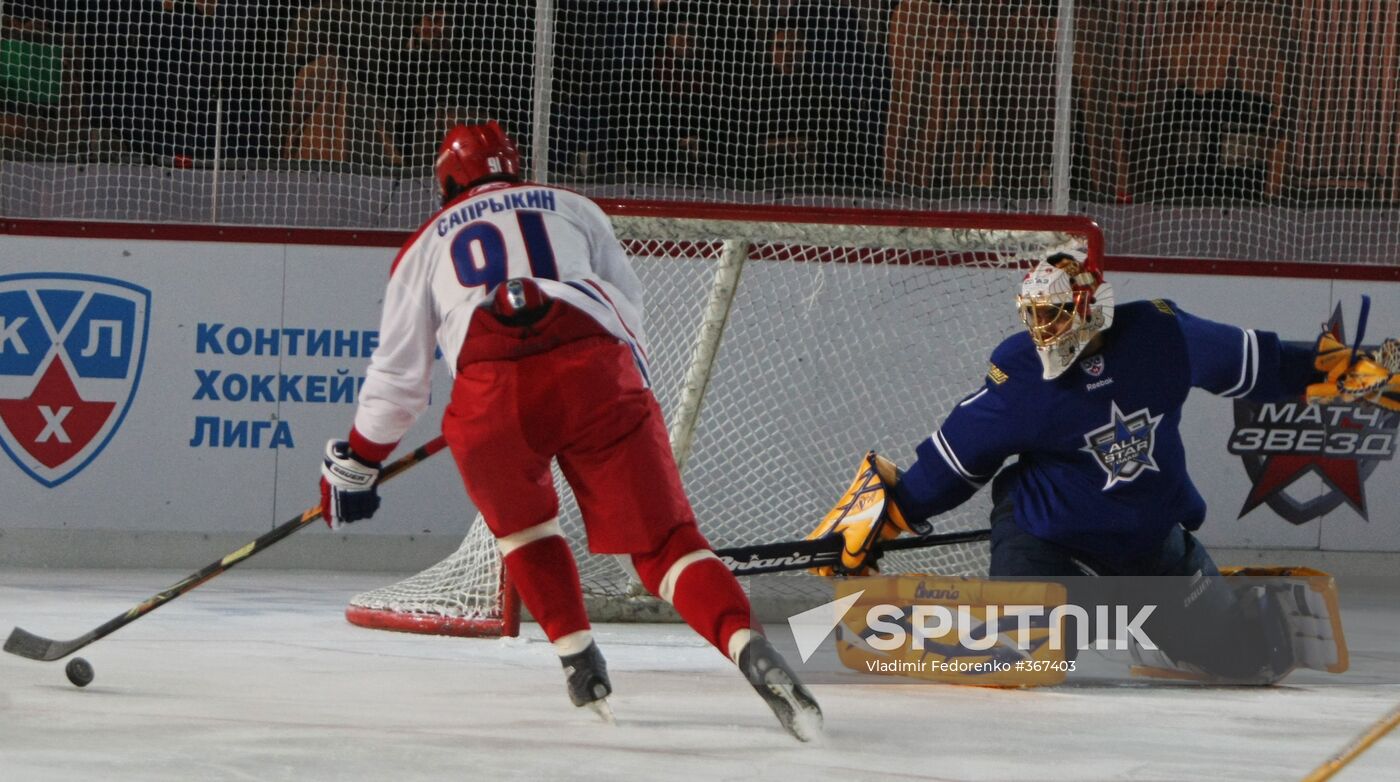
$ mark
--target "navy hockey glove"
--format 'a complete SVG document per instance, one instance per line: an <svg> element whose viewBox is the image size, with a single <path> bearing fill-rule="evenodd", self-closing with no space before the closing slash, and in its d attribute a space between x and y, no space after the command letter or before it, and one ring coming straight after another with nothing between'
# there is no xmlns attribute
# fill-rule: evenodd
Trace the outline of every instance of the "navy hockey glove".
<svg viewBox="0 0 1400 782"><path fill-rule="evenodd" d="M367 461L356 454L345 440L332 440L327 443L322 470L321 491L323 518L331 529L340 529L343 524L371 518L381 504L377 491L377 481L382 463Z"/></svg>

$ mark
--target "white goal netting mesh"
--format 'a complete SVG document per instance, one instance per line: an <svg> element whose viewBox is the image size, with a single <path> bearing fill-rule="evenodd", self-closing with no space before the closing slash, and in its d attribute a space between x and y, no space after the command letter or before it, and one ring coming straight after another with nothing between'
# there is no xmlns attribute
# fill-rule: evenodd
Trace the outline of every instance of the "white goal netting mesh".
<svg viewBox="0 0 1400 782"><path fill-rule="evenodd" d="M756 213L751 220L617 217L615 221L647 291L649 353L655 392L665 412L685 484L703 531L715 547L802 539L836 500L866 449L875 448L905 465L952 404L980 385L990 350L1016 326L1013 303L1018 267L1058 246L1089 250L1094 230L1090 223L1037 228L1032 217L1019 227L947 228L928 215L920 227L794 223ZM354 606L400 613L467 615L497 611L495 546L483 524L476 523L458 552L423 575L355 598ZM588 555L577 509L556 470L565 534L573 546L594 620L651 618L660 610L656 602L641 598L618 559ZM965 544L891 554L885 571L973 575L986 572L986 544ZM981 497L935 520L939 532L986 528L988 501ZM715 348L713 365L705 365L706 345ZM729 286L736 287L727 311L723 308Z"/></svg>
<svg viewBox="0 0 1400 782"><path fill-rule="evenodd" d="M1089 215L1105 227L1110 254L1400 265L1396 244L1400 162L1393 143L1400 124L1400 20L1393 0L486 0L448 3L438 0L3 0L0 11L0 216L411 230L433 208L434 191L428 169L434 142L453 120L498 117L522 144L532 177L594 196Z"/></svg>

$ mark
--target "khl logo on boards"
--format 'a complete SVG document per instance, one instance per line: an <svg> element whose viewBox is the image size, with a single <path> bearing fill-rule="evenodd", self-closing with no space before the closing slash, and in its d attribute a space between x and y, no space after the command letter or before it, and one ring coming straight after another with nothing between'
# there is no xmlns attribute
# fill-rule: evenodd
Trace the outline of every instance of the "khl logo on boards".
<svg viewBox="0 0 1400 782"><path fill-rule="evenodd" d="M126 281L82 274L30 273L0 276L0 445L20 469L46 487L56 487L85 468L104 448L119 427L135 395L144 361L149 323L150 291Z"/></svg>

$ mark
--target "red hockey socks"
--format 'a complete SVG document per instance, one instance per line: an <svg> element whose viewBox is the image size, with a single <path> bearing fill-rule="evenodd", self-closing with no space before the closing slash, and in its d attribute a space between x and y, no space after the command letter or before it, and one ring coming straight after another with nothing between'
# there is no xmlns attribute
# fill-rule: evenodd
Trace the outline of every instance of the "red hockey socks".
<svg viewBox="0 0 1400 782"><path fill-rule="evenodd" d="M506 570L524 605L552 643L590 628L581 590L577 565L565 539L558 535L548 535L523 544L504 554L503 559Z"/></svg>
<svg viewBox="0 0 1400 782"><path fill-rule="evenodd" d="M733 575L715 555L696 527L692 524L677 527L657 551L632 555L632 560L644 585L650 591L670 603L691 628L731 659L735 659L751 633L752 619L748 598Z"/></svg>

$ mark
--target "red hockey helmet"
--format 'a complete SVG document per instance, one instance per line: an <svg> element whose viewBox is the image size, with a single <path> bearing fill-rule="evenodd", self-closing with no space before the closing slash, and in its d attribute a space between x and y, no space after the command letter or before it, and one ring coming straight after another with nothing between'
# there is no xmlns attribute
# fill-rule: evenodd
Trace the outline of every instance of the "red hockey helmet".
<svg viewBox="0 0 1400 782"><path fill-rule="evenodd" d="M493 119L484 123L454 126L446 134L437 154L434 169L440 192L444 199L450 198L485 178L506 175L517 178L520 174L520 155L515 143Z"/></svg>

